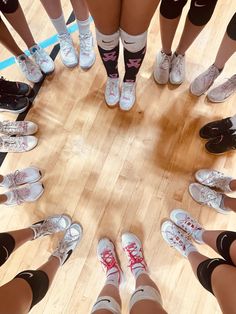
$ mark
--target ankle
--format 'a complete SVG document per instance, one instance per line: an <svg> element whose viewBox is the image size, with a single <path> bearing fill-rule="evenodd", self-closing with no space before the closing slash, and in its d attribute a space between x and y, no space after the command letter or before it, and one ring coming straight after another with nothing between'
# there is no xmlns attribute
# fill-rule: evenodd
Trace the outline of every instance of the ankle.
<svg viewBox="0 0 236 314"><path fill-rule="evenodd" d="M220 73L223 71L224 67L224 65L218 64L215 62L214 61L213 66L214 66L218 69Z"/></svg>
<svg viewBox="0 0 236 314"><path fill-rule="evenodd" d="M170 50L166 50L162 48L161 52L166 55L171 56L172 56L172 51Z"/></svg>

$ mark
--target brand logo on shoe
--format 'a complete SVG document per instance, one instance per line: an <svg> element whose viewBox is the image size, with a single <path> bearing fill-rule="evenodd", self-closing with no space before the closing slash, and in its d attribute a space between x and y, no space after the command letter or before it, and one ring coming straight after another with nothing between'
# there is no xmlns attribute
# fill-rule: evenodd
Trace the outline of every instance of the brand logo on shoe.
<svg viewBox="0 0 236 314"><path fill-rule="evenodd" d="M67 256L63 264L68 260L73 251L74 250L70 250L67 252Z"/></svg>

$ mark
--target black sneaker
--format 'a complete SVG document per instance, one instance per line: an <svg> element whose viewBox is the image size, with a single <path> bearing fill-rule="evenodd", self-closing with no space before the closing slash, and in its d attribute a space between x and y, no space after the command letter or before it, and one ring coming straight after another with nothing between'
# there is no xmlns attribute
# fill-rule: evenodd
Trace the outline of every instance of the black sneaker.
<svg viewBox="0 0 236 314"><path fill-rule="evenodd" d="M0 112L7 111L5 112L20 113L26 110L29 105L29 99L26 97L18 97L7 95L0 95Z"/></svg>
<svg viewBox="0 0 236 314"><path fill-rule="evenodd" d="M219 136L214 139L209 140L205 145L207 151L213 154L221 154L231 150L235 150L236 148L236 134L226 134L228 135L223 135Z"/></svg>
<svg viewBox="0 0 236 314"><path fill-rule="evenodd" d="M25 96L30 97L30 98L34 96L34 92L33 90L28 84L20 82L8 81L1 77L0 80L0 93L1 95L4 94L18 96Z"/></svg>
<svg viewBox="0 0 236 314"><path fill-rule="evenodd" d="M234 129L230 129L233 125L230 119L230 117L224 119L211 122L202 127L199 132L200 137L204 139L208 139L215 138L221 135L228 135L233 134L236 130Z"/></svg>

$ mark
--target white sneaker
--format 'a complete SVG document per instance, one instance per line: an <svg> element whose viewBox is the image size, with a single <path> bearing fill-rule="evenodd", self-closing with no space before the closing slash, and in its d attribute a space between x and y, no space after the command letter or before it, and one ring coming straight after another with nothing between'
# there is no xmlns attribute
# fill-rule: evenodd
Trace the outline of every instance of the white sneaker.
<svg viewBox="0 0 236 314"><path fill-rule="evenodd" d="M25 135L30 135L36 133L38 129L38 127L35 123L28 121L9 121L5 120L5 121L0 122L0 133L7 135L18 135L16 136Z"/></svg>
<svg viewBox="0 0 236 314"><path fill-rule="evenodd" d="M230 78L224 83L211 90L207 95L208 99L213 102L223 102L236 92L236 75L234 75Z"/></svg>
<svg viewBox="0 0 236 314"><path fill-rule="evenodd" d="M45 52L43 48L36 44L30 48L30 52L35 62L40 68L43 73L48 74L52 73L55 69L54 63L50 56Z"/></svg>
<svg viewBox="0 0 236 314"><path fill-rule="evenodd" d="M119 78L112 78L108 77L107 80L105 90L105 99L106 103L109 107L113 107L116 106L120 99L119 81Z"/></svg>
<svg viewBox="0 0 236 314"><path fill-rule="evenodd" d="M88 33L83 35L79 35L80 47L79 63L81 68L84 69L88 69L92 67L92 66L95 62L96 55L95 54L93 40L93 36L91 32Z"/></svg>
<svg viewBox="0 0 236 314"><path fill-rule="evenodd" d="M39 181L42 175L40 170L38 168L34 167L28 167L28 168L17 170L13 173L8 174L3 177L4 178L2 182L0 184L1 187L10 188L26 184L27 183L33 183Z"/></svg>
<svg viewBox="0 0 236 314"><path fill-rule="evenodd" d="M180 228L184 231L190 236L198 243L201 244L203 243L202 236L204 230L200 224L187 212L181 209L175 209L171 212L170 217L170 219Z"/></svg>
<svg viewBox="0 0 236 314"><path fill-rule="evenodd" d="M12 190L5 193L4 193L7 197L7 201L3 204L10 206L19 205L25 202L33 202L35 201L43 194L44 190L43 184L38 182L36 183L30 184L22 187L18 187L13 189Z"/></svg>
<svg viewBox="0 0 236 314"><path fill-rule="evenodd" d="M225 175L225 174L215 170L207 169L200 169L195 173L195 177L197 181L203 185L209 186L210 187L217 188L224 192L232 192L232 191L229 184L233 179L232 177L228 176Z"/></svg>
<svg viewBox="0 0 236 314"><path fill-rule="evenodd" d="M78 63L78 57L72 41L70 34L61 34L63 35L58 35L58 37L60 45L60 53L61 59L64 65L68 67L75 67Z"/></svg>
<svg viewBox="0 0 236 314"><path fill-rule="evenodd" d="M38 141L36 137L32 136L8 137L10 136L1 136L0 139L0 152L5 152L3 153L10 152L24 152L32 150L37 144Z"/></svg>
<svg viewBox="0 0 236 314"><path fill-rule="evenodd" d="M124 111L128 111L131 110L134 105L136 98L136 83L134 82L123 82L122 85L121 94L119 103L120 109Z"/></svg>
<svg viewBox="0 0 236 314"><path fill-rule="evenodd" d="M165 241L172 247L176 249L182 256L187 257L192 252L197 252L197 250L190 240L188 239L186 234L177 227L172 221L168 220L162 224L161 229L162 236Z"/></svg>
<svg viewBox="0 0 236 314"><path fill-rule="evenodd" d="M169 79L169 75L171 62L171 56L168 55L161 51L157 54L154 67L154 77L155 81L159 84L167 84Z"/></svg>
<svg viewBox="0 0 236 314"><path fill-rule="evenodd" d="M170 81L171 84L178 85L182 84L185 79L185 56L178 54L180 55L173 54L171 61L171 68L169 77Z"/></svg>
<svg viewBox="0 0 236 314"><path fill-rule="evenodd" d="M211 65L206 71L201 74L191 83L190 87L190 91L193 95L200 96L206 92L214 82L216 78L220 75L220 71L219 70L215 65Z"/></svg>
<svg viewBox="0 0 236 314"><path fill-rule="evenodd" d="M47 218L47 219L37 222L28 228L30 228L33 230L34 234L34 238L32 239L36 239L40 237L64 231L70 227L71 223L71 219L68 215L64 214L60 215L55 215Z"/></svg>
<svg viewBox="0 0 236 314"><path fill-rule="evenodd" d="M189 192L193 199L197 202L201 204L206 205L213 208L218 212L223 214L227 214L230 213L230 210L223 207L223 194L217 192L207 187L197 183L193 183L189 185Z"/></svg>
<svg viewBox="0 0 236 314"><path fill-rule="evenodd" d="M67 229L63 238L59 243L57 249L53 252L51 256L57 257L60 261L60 265L63 265L69 258L72 253L78 245L82 237L83 232L82 227L79 223L72 223L68 229Z"/></svg>
<svg viewBox="0 0 236 314"><path fill-rule="evenodd" d="M40 69L29 57L24 54L21 55L15 58L16 64L18 65L21 71L28 80L34 83L37 83L41 81L43 77L42 73L41 73Z"/></svg>

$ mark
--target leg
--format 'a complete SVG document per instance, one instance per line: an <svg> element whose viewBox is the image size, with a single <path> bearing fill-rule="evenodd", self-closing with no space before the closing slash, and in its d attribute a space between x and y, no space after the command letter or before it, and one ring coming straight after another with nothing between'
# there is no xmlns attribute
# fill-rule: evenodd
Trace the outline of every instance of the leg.
<svg viewBox="0 0 236 314"><path fill-rule="evenodd" d="M5 24L0 17L0 42L15 56L17 56L23 54L23 51L19 48L14 39L7 28Z"/></svg>

